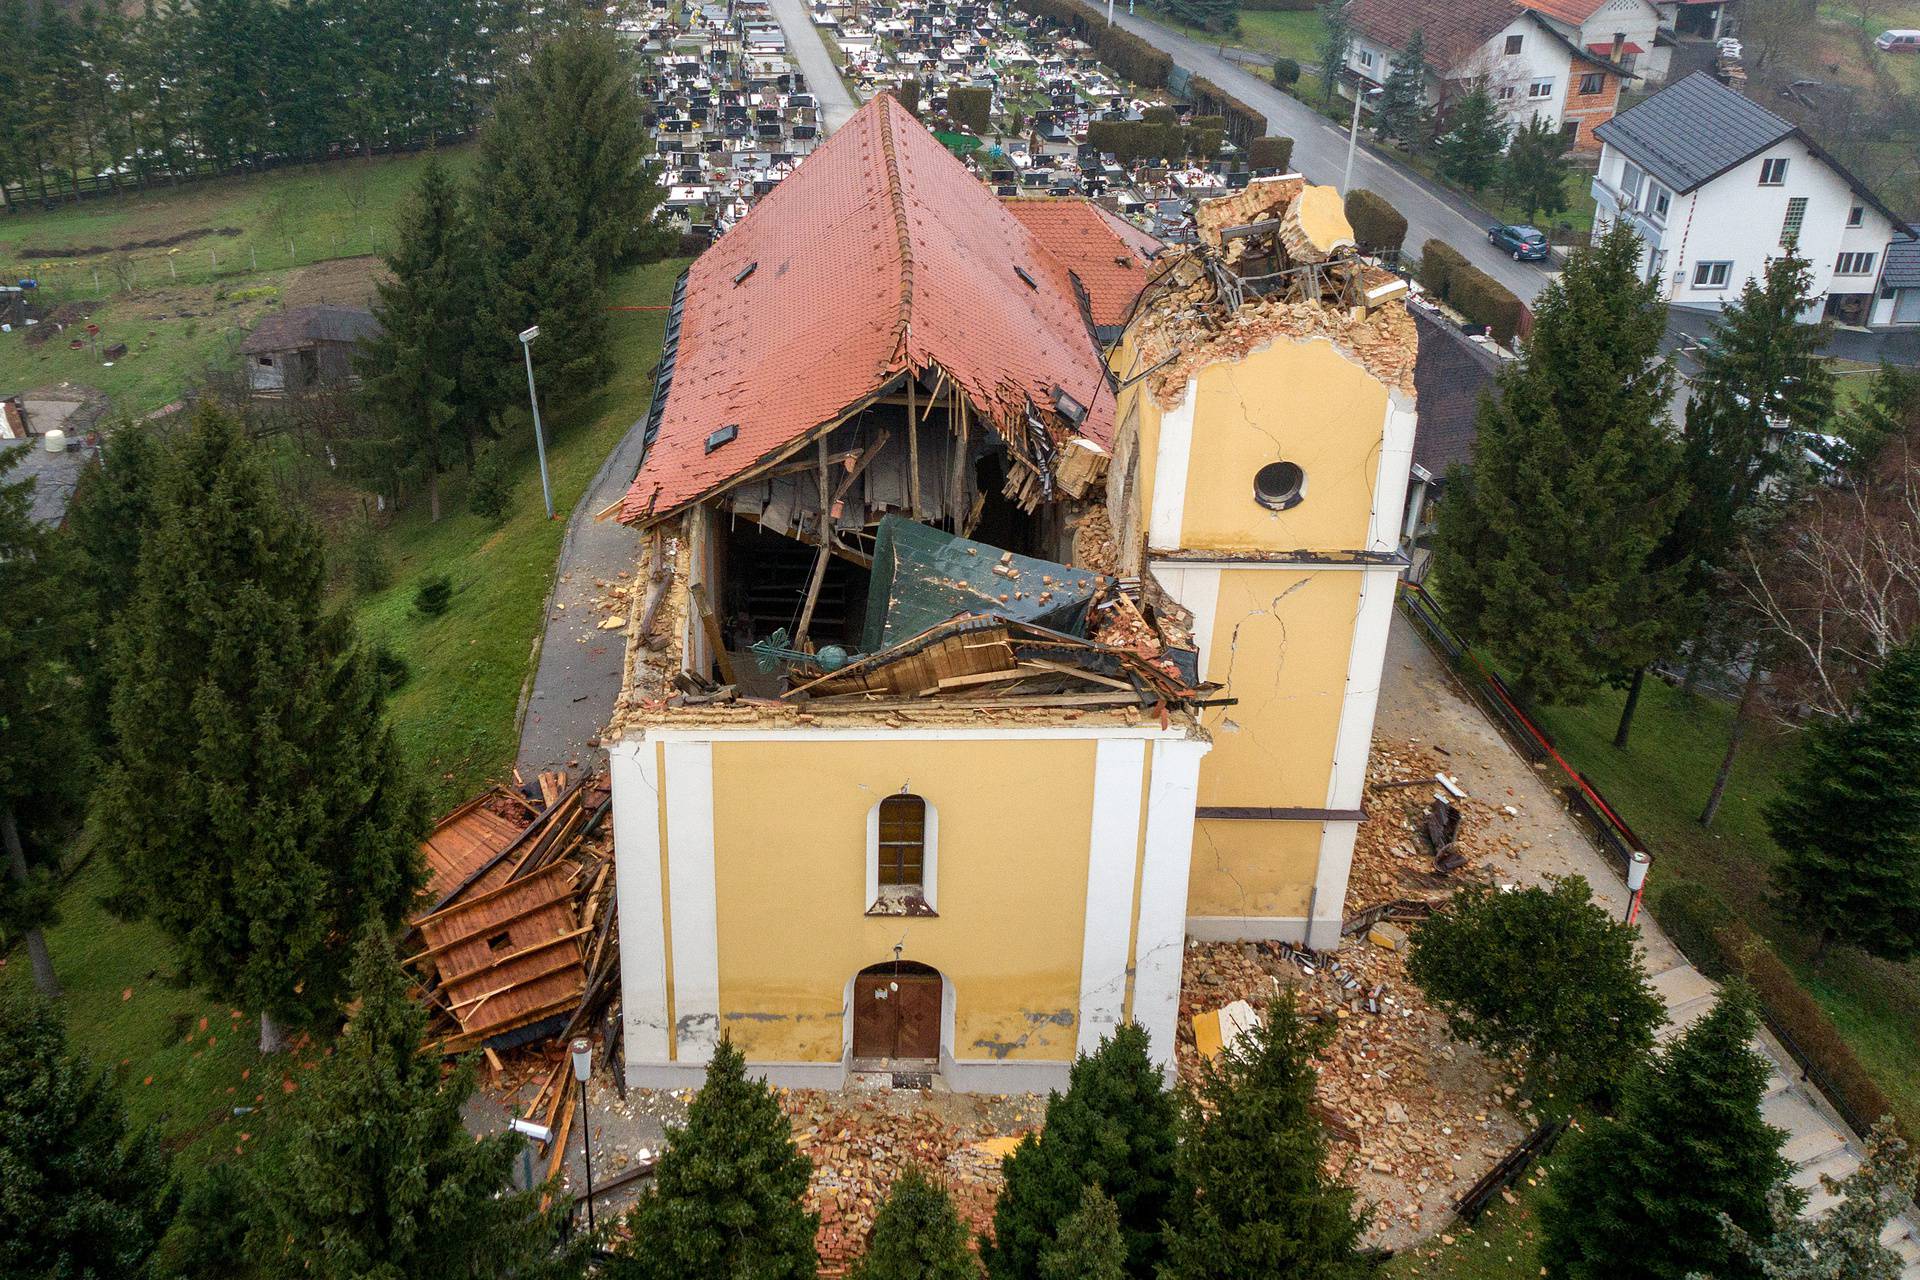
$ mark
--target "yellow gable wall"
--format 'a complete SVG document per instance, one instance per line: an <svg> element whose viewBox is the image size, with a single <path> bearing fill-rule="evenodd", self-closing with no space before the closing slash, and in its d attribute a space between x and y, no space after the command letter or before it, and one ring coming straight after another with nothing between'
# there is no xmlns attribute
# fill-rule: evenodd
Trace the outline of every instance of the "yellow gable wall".
<svg viewBox="0 0 1920 1280"><path fill-rule="evenodd" d="M849 978L864 967L892 960L894 944L905 940L901 957L940 970L956 995L953 1052L959 1058L1070 1060L1075 1050L1096 742L1089 740L984 740L840 742L815 738L780 742L717 742L714 748L715 879L722 1025L752 1061L838 1061L843 1053L844 995ZM902 786L924 797L937 815L937 919L864 917L868 810Z"/></svg>
<svg viewBox="0 0 1920 1280"><path fill-rule="evenodd" d="M1180 544L1181 550L1348 551L1365 547L1389 394L1383 384L1325 339L1281 341L1253 351L1240 362L1210 364L1199 373ZM1272 511L1253 500L1253 479L1260 467L1283 459L1300 465L1306 476L1305 500L1287 511Z"/></svg>
<svg viewBox="0 0 1920 1280"><path fill-rule="evenodd" d="M1188 915L1196 917L1305 917L1318 868L1323 826L1321 822L1202 819L1196 825L1189 891Z"/></svg>

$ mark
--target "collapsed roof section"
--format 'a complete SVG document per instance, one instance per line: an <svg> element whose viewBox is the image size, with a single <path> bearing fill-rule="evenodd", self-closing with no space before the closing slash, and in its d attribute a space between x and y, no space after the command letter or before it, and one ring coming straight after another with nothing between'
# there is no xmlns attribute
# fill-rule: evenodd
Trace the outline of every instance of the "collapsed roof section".
<svg viewBox="0 0 1920 1280"><path fill-rule="evenodd" d="M619 512L623 522L650 525L732 487L764 475L884 396L918 393L925 405L948 392L1003 439L1012 455L1041 473L1107 456L1114 433L1113 397L1082 287L1063 263L889 94L878 95L691 267L676 296L641 465ZM1136 251L1115 233L1119 255Z"/></svg>

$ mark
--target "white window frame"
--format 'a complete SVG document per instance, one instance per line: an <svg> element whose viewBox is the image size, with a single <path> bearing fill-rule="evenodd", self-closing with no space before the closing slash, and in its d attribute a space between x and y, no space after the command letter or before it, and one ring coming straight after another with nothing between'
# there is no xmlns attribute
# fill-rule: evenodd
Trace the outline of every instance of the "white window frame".
<svg viewBox="0 0 1920 1280"><path fill-rule="evenodd" d="M1503 56L1515 56L1521 53L1524 43L1523 34L1507 34L1503 47Z"/></svg>
<svg viewBox="0 0 1920 1280"><path fill-rule="evenodd" d="M1729 260L1710 260L1696 262L1691 287L1697 290L1718 290L1727 288L1731 280L1733 263Z"/></svg>
<svg viewBox="0 0 1920 1280"><path fill-rule="evenodd" d="M1789 157L1774 157L1763 159L1758 185L1765 186L1779 186L1784 185L1789 168Z"/></svg>
<svg viewBox="0 0 1920 1280"><path fill-rule="evenodd" d="M1553 96L1554 82L1551 78L1531 81L1528 87L1528 100L1542 100L1549 99Z"/></svg>
<svg viewBox="0 0 1920 1280"><path fill-rule="evenodd" d="M1592 96L1605 92L1605 72L1590 72L1582 74L1579 87L1579 93L1583 96ZM1591 89L1586 88L1589 82L1593 83L1595 87Z"/></svg>
<svg viewBox="0 0 1920 1280"><path fill-rule="evenodd" d="M1633 162L1623 158L1620 182L1620 190L1627 199L1628 208L1637 207L1640 197L1643 182L1647 176L1644 170Z"/></svg>
<svg viewBox="0 0 1920 1280"><path fill-rule="evenodd" d="M1496 100L1502 102L1509 102L1515 99L1516 92L1515 88L1509 85L1496 87L1495 94Z"/></svg>
<svg viewBox="0 0 1920 1280"><path fill-rule="evenodd" d="M1671 192L1657 181L1649 181L1647 185L1645 205L1645 211L1650 219L1663 225L1670 210Z"/></svg>
<svg viewBox="0 0 1920 1280"><path fill-rule="evenodd" d="M1858 277L1872 275L1878 254L1871 251L1840 252L1835 261L1834 272L1836 276ZM1847 269L1858 266L1857 270Z"/></svg>
<svg viewBox="0 0 1920 1280"><path fill-rule="evenodd" d="M1864 205L1854 205L1850 207L1846 223L1847 228L1858 228L1864 225Z"/></svg>
<svg viewBox="0 0 1920 1280"><path fill-rule="evenodd" d="M1364 68L1371 69L1375 64L1375 59L1373 53L1364 49L1357 49L1356 56L1359 65Z"/></svg>
<svg viewBox="0 0 1920 1280"><path fill-rule="evenodd" d="M933 911L938 912L937 881L938 818L936 805L923 793L904 787L892 795L914 794L922 801L925 813L923 863L923 878L919 895ZM868 911L883 901L883 890L879 880L879 824L881 803L892 796L884 796L870 807L866 823L866 896L861 910ZM893 896L901 886L886 886L886 896Z"/></svg>
<svg viewBox="0 0 1920 1280"><path fill-rule="evenodd" d="M1805 216L1809 202L1808 197L1791 197L1788 202L1787 210L1783 217L1779 241L1782 247L1797 243L1805 228Z"/></svg>

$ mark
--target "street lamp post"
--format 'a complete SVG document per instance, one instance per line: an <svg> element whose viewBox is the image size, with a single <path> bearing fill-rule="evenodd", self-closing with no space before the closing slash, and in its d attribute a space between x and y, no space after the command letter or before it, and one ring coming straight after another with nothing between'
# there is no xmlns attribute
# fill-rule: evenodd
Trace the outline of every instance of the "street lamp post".
<svg viewBox="0 0 1920 1280"><path fill-rule="evenodd" d="M581 1125L585 1166L587 1214L590 1234L594 1229L594 1217L590 1133L590 1119L588 1113L587 1083L591 1072L591 1045L587 1037L573 1039L570 1046L573 1073L579 1085L580 1097Z"/></svg>
<svg viewBox="0 0 1920 1280"><path fill-rule="evenodd" d="M549 480L542 428L531 360L531 343L539 334L539 327L534 325L521 332L518 337L523 346L538 458L547 518L552 519L555 514Z"/></svg>
<svg viewBox="0 0 1920 1280"><path fill-rule="evenodd" d="M1356 148L1357 136L1361 107L1363 100L1380 92L1380 90L1367 87L1364 77L1356 77L1354 88L1354 103L1347 146L1343 179L1340 189L1343 197L1349 192Z"/></svg>
<svg viewBox="0 0 1920 1280"><path fill-rule="evenodd" d="M1624 920L1631 925L1636 919L1641 901L1643 888L1651 862L1650 855L1643 851L1634 851L1631 855L1627 872L1627 886L1629 890L1629 898Z"/></svg>

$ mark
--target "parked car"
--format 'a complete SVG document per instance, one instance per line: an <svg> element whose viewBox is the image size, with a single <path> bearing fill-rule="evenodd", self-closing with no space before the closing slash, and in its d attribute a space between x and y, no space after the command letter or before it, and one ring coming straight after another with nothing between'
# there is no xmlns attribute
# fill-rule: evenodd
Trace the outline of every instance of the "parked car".
<svg viewBox="0 0 1920 1280"><path fill-rule="evenodd" d="M1920 51L1920 30L1910 29L1890 29L1881 33L1874 41L1875 47L1881 51L1915 53Z"/></svg>
<svg viewBox="0 0 1920 1280"><path fill-rule="evenodd" d="M1509 252L1516 261L1543 261L1549 257L1549 244L1545 233L1531 226L1498 224L1488 229L1489 243L1502 251Z"/></svg>

